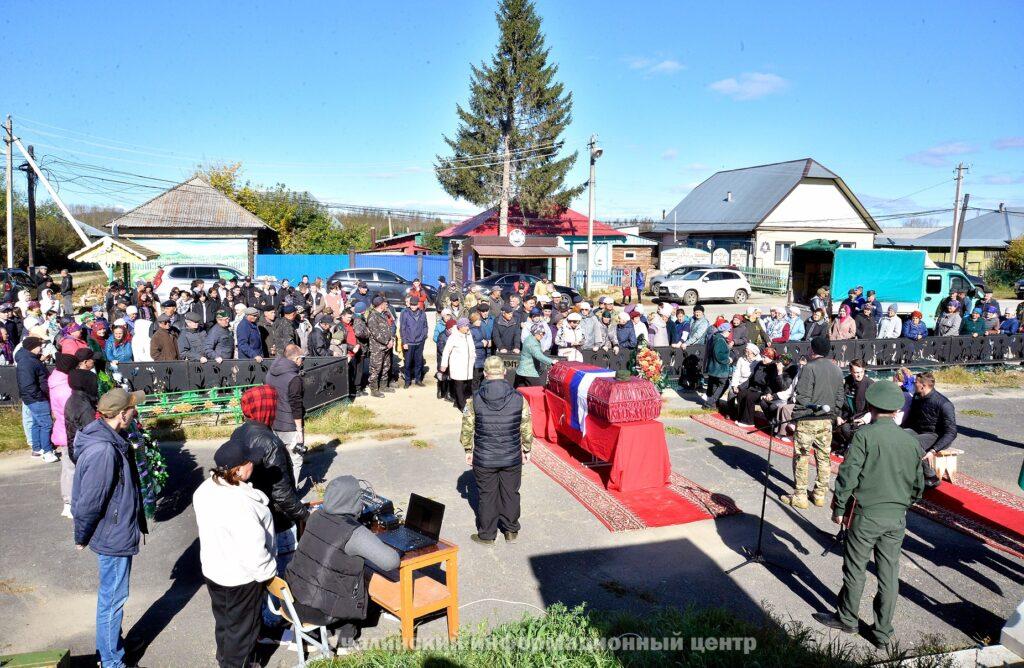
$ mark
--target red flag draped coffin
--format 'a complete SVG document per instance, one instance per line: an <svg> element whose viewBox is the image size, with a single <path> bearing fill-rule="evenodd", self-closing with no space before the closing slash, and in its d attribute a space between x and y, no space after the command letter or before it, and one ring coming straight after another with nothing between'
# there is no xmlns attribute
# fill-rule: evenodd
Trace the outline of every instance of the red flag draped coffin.
<svg viewBox="0 0 1024 668"><path fill-rule="evenodd" d="M598 378L590 385L587 404L590 415L610 423L621 423L657 419L660 415L661 397L653 383L645 379L633 378L623 381L619 381L612 378ZM553 393L571 403L572 399L570 387L575 372L582 371L601 371L600 367L579 362L559 361L552 366L548 374L547 389Z"/></svg>
<svg viewBox="0 0 1024 668"><path fill-rule="evenodd" d="M597 366L580 362L566 361L557 361L548 371L547 389L567 401L571 401L571 394L570 385L575 371L602 371L602 367Z"/></svg>
<svg viewBox="0 0 1024 668"><path fill-rule="evenodd" d="M589 414L610 423L619 423L654 420L660 416L661 404L661 397L654 384L646 379L637 378L621 381L610 378L599 378L594 381L589 390L588 399Z"/></svg>

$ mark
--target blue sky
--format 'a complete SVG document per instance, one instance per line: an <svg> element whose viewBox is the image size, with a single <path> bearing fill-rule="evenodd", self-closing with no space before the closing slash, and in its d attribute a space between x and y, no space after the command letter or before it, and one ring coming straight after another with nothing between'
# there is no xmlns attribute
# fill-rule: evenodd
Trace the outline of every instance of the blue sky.
<svg viewBox="0 0 1024 668"><path fill-rule="evenodd" d="M716 170L811 156L838 173L875 213L951 208L955 162L971 164L965 188L981 206L1024 203L1024 53L1014 43L1024 18L1022 2L796 3L719 3L538 0L537 5L560 79L574 95L574 122L566 136L568 146L582 148L593 131L605 149L598 172L598 217L658 216ZM66 178L61 189L71 203L134 205L152 195L150 190L107 183L101 195L95 183L66 181L77 169L52 161L56 157L167 179L184 179L198 161L238 160L256 184L280 182L337 202L446 211L473 211L473 206L452 200L438 187L431 168L434 155L443 150L442 135L456 129L455 104L466 99L469 65L490 57L497 38L493 2L291 2L59 3L7 0L3 17L3 112L14 115L17 133ZM587 180L583 151L571 181ZM585 195L575 206L586 211Z"/></svg>

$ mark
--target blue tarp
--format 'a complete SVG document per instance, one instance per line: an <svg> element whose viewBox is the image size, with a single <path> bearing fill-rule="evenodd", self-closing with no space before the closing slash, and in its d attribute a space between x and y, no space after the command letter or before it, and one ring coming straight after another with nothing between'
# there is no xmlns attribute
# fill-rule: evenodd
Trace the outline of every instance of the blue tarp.
<svg viewBox="0 0 1024 668"><path fill-rule="evenodd" d="M849 289L862 285L865 290L875 290L879 301L885 304L893 302L918 303L922 296L924 276L923 270L927 254L923 251L840 249L835 251L831 290L834 300L838 302L846 298Z"/></svg>

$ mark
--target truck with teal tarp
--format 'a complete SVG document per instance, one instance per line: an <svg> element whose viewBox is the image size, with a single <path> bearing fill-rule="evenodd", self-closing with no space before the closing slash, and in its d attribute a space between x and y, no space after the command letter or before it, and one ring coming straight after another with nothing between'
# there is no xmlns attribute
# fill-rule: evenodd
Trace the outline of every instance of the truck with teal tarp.
<svg viewBox="0 0 1024 668"><path fill-rule="evenodd" d="M907 317L914 311L920 311L927 326L931 329L935 326L939 304L952 288L965 291L970 297L977 297L976 288L962 271L937 267L929 258L925 250L891 250L843 248L839 242L817 239L793 247L790 271L790 301L807 307L820 287L829 287L835 310L853 287L862 286L866 292L873 289L884 310L894 303L900 317Z"/></svg>

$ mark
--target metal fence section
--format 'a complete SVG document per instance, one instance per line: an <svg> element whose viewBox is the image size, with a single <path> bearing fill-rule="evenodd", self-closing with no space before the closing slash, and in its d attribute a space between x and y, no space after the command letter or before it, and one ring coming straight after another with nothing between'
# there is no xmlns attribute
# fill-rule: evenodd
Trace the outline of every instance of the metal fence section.
<svg viewBox="0 0 1024 668"><path fill-rule="evenodd" d="M295 255L277 254L261 254L256 256L256 276L273 276L280 280L286 278L294 284L301 279L301 275L307 275L312 279L319 277L326 279L338 270L354 268L378 268L393 272L409 280L419 277L426 283L435 284L438 276L447 276L449 268L449 255L405 255L382 253L361 253L352 255L346 254L299 254Z"/></svg>
<svg viewBox="0 0 1024 668"><path fill-rule="evenodd" d="M618 268L613 268L609 270L593 270L591 273L591 281L593 285L621 287L625 270ZM581 290L585 287L586 277L586 269L573 271L570 280L572 289Z"/></svg>
<svg viewBox="0 0 1024 668"><path fill-rule="evenodd" d="M255 276L271 276L280 280L287 279L294 284L298 282L303 275L307 275L313 280L317 277L327 278L336 271L350 268L349 254L298 254L292 255L280 254L258 254L255 261Z"/></svg>
<svg viewBox="0 0 1024 668"><path fill-rule="evenodd" d="M781 294L787 292L787 284L788 274L782 270L767 268L761 268L739 267L737 270L744 274L753 289L760 292Z"/></svg>

